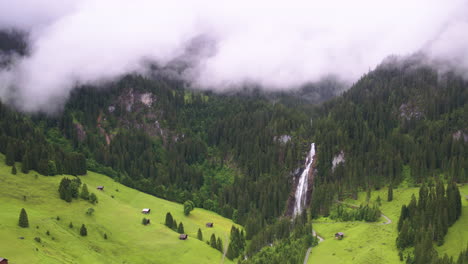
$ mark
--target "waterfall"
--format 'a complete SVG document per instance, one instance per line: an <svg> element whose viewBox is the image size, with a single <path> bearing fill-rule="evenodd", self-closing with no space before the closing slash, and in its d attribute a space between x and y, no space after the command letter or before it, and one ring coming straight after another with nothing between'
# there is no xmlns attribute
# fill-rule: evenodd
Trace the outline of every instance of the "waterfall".
<svg viewBox="0 0 468 264"><path fill-rule="evenodd" d="M311 148L306 159L305 166L305 168L300 177L296 190L295 197L295 201L293 214L296 215L300 214L304 208L306 203L306 196L308 188L308 181L309 171L311 170L315 154L315 143L311 143Z"/></svg>

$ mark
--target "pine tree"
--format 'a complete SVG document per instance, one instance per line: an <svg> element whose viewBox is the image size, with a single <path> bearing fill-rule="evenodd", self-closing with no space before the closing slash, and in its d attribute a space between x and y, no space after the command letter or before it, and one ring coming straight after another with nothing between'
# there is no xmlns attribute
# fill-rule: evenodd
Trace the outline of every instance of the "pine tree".
<svg viewBox="0 0 468 264"><path fill-rule="evenodd" d="M166 213L165 224L166 226L172 229L173 227L174 221L172 216L170 212L168 212Z"/></svg>
<svg viewBox="0 0 468 264"><path fill-rule="evenodd" d="M11 142L9 142L6 149L6 155L5 159L6 165L11 166L14 164L15 160L15 153L16 153L15 149L16 149L15 145Z"/></svg>
<svg viewBox="0 0 468 264"><path fill-rule="evenodd" d="M184 231L184 227L182 222L180 222L178 227L177 230L178 233L182 234L186 233Z"/></svg>
<svg viewBox="0 0 468 264"><path fill-rule="evenodd" d="M88 200L90 197L88 189L86 184L83 184L82 189L80 195L81 198L85 200Z"/></svg>
<svg viewBox="0 0 468 264"><path fill-rule="evenodd" d="M217 243L215 234L212 234L210 238L210 245L211 247L216 249L217 247Z"/></svg>
<svg viewBox="0 0 468 264"><path fill-rule="evenodd" d="M23 208L22 208L20 213L19 220L19 226L23 228L25 228L29 227L29 223L27 214L25 209Z"/></svg>
<svg viewBox="0 0 468 264"><path fill-rule="evenodd" d="M199 227L197 234L197 239L200 239L198 240L203 241L203 235L201 230Z"/></svg>
<svg viewBox="0 0 468 264"><path fill-rule="evenodd" d="M366 193L366 201L368 204L371 198L371 189L369 188Z"/></svg>
<svg viewBox="0 0 468 264"><path fill-rule="evenodd" d="M84 224L83 223L80 229L80 235L83 236L87 236L87 230Z"/></svg>
<svg viewBox="0 0 468 264"><path fill-rule="evenodd" d="M393 187L390 183L388 190L388 194L387 201L390 202L393 200Z"/></svg>
<svg viewBox="0 0 468 264"><path fill-rule="evenodd" d="M218 237L217 240L216 247L219 251L223 253L223 243L220 237Z"/></svg>
<svg viewBox="0 0 468 264"><path fill-rule="evenodd" d="M69 228L73 228L73 223L71 221L69 224Z"/></svg>
<svg viewBox="0 0 468 264"><path fill-rule="evenodd" d="M16 175L17 174L17 170L15 164L13 164L11 172L11 174Z"/></svg>
<svg viewBox="0 0 468 264"><path fill-rule="evenodd" d="M233 248L233 243L231 242L228 246L227 252L226 253L226 257L230 259L231 260L232 260L236 257L235 250Z"/></svg>
<svg viewBox="0 0 468 264"><path fill-rule="evenodd" d="M21 171L25 174L29 173L30 166L29 163L29 153L27 152L26 151L22 158L21 169Z"/></svg>

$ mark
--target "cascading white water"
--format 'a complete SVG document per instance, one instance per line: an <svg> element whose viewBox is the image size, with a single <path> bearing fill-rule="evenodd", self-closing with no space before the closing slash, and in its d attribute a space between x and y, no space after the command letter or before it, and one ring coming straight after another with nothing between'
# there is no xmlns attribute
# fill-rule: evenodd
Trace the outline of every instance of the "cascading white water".
<svg viewBox="0 0 468 264"><path fill-rule="evenodd" d="M308 188L308 178L309 172L311 169L315 154L315 143L311 143L311 148L306 159L305 166L305 168L300 177L296 190L295 196L294 215L297 215L301 213L306 203L306 196Z"/></svg>

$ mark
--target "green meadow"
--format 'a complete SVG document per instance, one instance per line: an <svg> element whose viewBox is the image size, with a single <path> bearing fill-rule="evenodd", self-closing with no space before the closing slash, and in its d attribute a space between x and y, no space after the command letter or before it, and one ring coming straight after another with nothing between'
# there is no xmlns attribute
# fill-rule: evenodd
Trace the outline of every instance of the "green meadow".
<svg viewBox="0 0 468 264"><path fill-rule="evenodd" d="M401 206L410 202L412 194L418 195L419 188L399 188L394 190L393 201L387 203L387 189L372 192L371 200L375 201L379 195L382 201L381 212L393 221L389 224L382 224L386 221L382 217L380 221L375 223L355 222L333 222L332 220L324 218L318 220L313 226L317 233L325 239L325 240L313 249L308 261L309 264L327 263L342 264L372 264L376 263L383 264L402 263L399 259L395 243L397 236L397 229L396 227L400 213ZM460 187L463 201L462 217L450 228L448 233L445 238L445 243L440 247L435 246L440 255L447 254L456 258L461 251L466 248L468 241L468 202L465 197L468 193L468 185ZM358 205L365 202L367 193L363 192L359 194L357 201L350 199L346 200L347 203ZM345 233L345 238L342 240L334 240L334 233L341 232Z"/></svg>
<svg viewBox="0 0 468 264"><path fill-rule="evenodd" d="M22 174L17 163L18 175L11 175L11 167L4 165L4 155L0 159L0 257L9 259L10 264L35 263L232 263L219 252L205 243L213 233L222 238L224 246L227 246L232 221L212 212L197 208L188 216L183 216L183 205L154 197L124 186L103 175L91 172L79 178L98 196L99 203L95 205L79 199L69 203L59 199L58 192L59 183L63 176L46 177L33 172ZM179 224L181 220L189 237L186 241L179 240L179 234L164 225L166 212L170 212ZM29 218L29 228L21 228L17 225L21 208L25 208ZM86 225L89 236L83 237L78 234L82 224ZM202 229L204 242L199 241L196 237L198 228ZM146 226L141 224L143 217L149 218L152 223ZM151 213L145 216L141 213L142 208L151 208ZM206 222L214 222L214 228L205 228ZM85 214L89 207L95 210L93 215ZM96 190L96 186L105 186L104 191ZM42 242L34 241L37 236ZM68 227L71 221L74 228ZM107 239L103 238L106 233Z"/></svg>

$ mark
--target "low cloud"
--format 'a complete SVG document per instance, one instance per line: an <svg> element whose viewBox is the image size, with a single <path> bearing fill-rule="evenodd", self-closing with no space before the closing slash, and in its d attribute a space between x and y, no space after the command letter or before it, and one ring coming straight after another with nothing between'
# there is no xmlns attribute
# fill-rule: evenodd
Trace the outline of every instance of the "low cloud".
<svg viewBox="0 0 468 264"><path fill-rule="evenodd" d="M434 60L444 60L464 74L468 68L468 36L467 3L461 0L398 0L372 1L368 0L348 1L329 0L325 1L290 0L224 1L215 0L181 1L137 0L133 1L111 0L16 0L0 2L0 28L15 28L29 32L30 55L16 60L12 66L0 71L0 95L4 101L12 101L26 111L54 111L66 100L71 90L77 85L112 80L130 72L144 73L146 62L153 61L163 66L178 60L187 60L189 67L180 75L198 87L219 90L224 90L252 83L273 90L296 88L306 83L315 82L326 76L336 76L351 83L390 55L406 56L421 51Z"/></svg>

